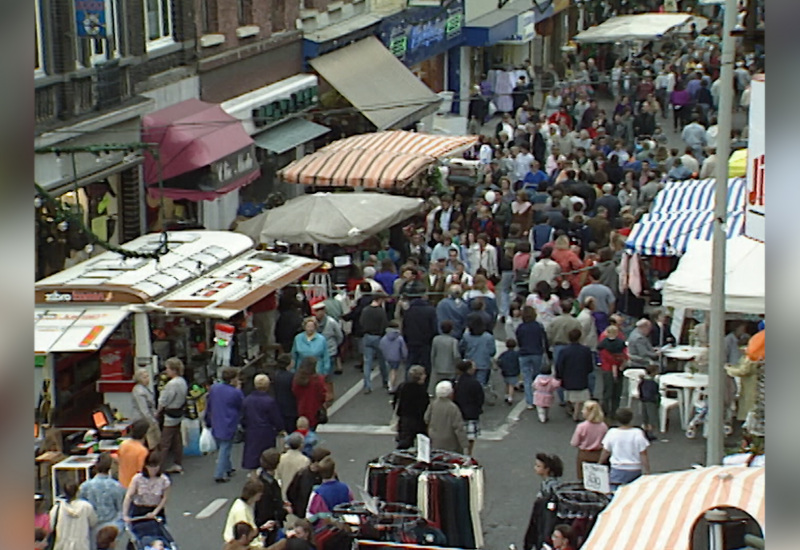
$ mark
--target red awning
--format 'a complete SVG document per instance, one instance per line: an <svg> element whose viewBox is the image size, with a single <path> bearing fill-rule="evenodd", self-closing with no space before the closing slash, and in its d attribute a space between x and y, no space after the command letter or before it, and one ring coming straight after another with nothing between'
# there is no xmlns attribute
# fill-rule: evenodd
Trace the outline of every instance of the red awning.
<svg viewBox="0 0 800 550"><path fill-rule="evenodd" d="M212 201L228 193L255 181L261 175L260 170L256 170L218 189L214 190L187 189L181 188L163 187L163 196L172 200L188 200L196 202L203 201ZM162 195L158 186L150 186L147 193L152 197L157 198Z"/></svg>
<svg viewBox="0 0 800 550"><path fill-rule="evenodd" d="M144 116L142 136L144 142L158 143L161 169L159 174L159 164L149 153L145 152L144 171L144 179L147 184L157 183L160 177L165 180L202 168L244 149L254 143L243 127L240 120L228 114L217 104L206 103L196 99L189 99ZM218 196L222 189L212 192Z"/></svg>

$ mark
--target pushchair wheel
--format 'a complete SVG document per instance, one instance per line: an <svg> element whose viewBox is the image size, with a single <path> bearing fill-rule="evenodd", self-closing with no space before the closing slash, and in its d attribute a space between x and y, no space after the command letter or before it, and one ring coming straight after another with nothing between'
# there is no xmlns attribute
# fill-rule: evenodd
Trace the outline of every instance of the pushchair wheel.
<svg viewBox="0 0 800 550"><path fill-rule="evenodd" d="M696 432L694 428L688 428L685 433L686 437L690 439L694 439L696 435Z"/></svg>

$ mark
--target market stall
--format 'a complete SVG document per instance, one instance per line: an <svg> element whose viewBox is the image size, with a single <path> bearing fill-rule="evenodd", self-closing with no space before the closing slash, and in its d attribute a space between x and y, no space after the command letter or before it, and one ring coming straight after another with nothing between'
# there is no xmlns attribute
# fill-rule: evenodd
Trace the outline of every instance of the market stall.
<svg viewBox="0 0 800 550"><path fill-rule="evenodd" d="M581 32L571 39L579 43L609 43L631 41L635 40L646 41L658 40L669 34L689 29L693 22L699 32L707 25L707 20L703 17L693 15L686 13L645 13L633 15L624 15L611 18L598 25Z"/></svg>
<svg viewBox="0 0 800 550"><path fill-rule="evenodd" d="M126 416L130 416L132 377L135 367L147 367L156 372L159 361L174 355L185 361L189 383L195 376L202 383L207 375L206 368L213 359L213 319L226 320L238 315L283 286L299 280L322 264L310 259L255 250L252 239L235 233L210 231L187 231L162 234L145 235L123 245L132 255L127 258L113 252L105 252L36 283L35 332L36 376L35 399L48 402L52 416L42 421L59 426L93 427L91 415L100 405L107 404ZM242 358L252 357L251 345L239 345ZM247 316L243 315L237 331L247 333ZM160 250L158 259L136 256Z"/></svg>
<svg viewBox="0 0 800 550"><path fill-rule="evenodd" d="M424 205L423 199L368 192L338 193L319 192L311 195L304 195L288 201L283 205L269 210L261 215L262 225L259 233L261 242L270 243L278 240L290 243L310 243L352 245L359 244L366 238L420 213ZM256 231L252 223L246 226L250 232Z"/></svg>
<svg viewBox="0 0 800 550"><path fill-rule="evenodd" d="M389 189L404 186L419 178L441 158L456 156L462 153L477 141L477 136L443 136L404 131L387 131L355 136L334 142L312 154L291 163L280 172L281 179L288 183L321 186L339 186Z"/></svg>
<svg viewBox="0 0 800 550"><path fill-rule="evenodd" d="M736 521L742 529L723 529L726 538L724 548L744 548L744 534L762 538L765 524L765 467L714 466L684 471L643 476L635 481L618 489L607 508L599 516L597 522L581 550L688 550L692 548L707 547L708 531L703 514L712 509L726 509L730 517L749 518L753 521Z"/></svg>
<svg viewBox="0 0 800 550"><path fill-rule="evenodd" d="M765 248L764 244L744 236L738 235L727 240L726 261L725 304L726 312L735 313L765 314ZM692 309L709 310L711 302L711 255L712 242L703 240L693 240L688 243L687 251L681 258L677 268L666 280L662 289L663 305L677 309Z"/></svg>

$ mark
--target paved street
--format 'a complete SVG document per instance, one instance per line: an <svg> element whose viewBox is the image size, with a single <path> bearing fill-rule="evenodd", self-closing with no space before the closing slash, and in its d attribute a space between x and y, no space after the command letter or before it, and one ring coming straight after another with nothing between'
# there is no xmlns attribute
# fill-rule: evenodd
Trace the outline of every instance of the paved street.
<svg viewBox="0 0 800 550"><path fill-rule="evenodd" d="M486 500L482 516L487 548L502 548L511 543L520 544L526 527L531 505L540 480L532 472L533 456L540 451L559 454L565 462L565 479L574 479L574 450L568 444L574 425L561 408L555 406L550 423L540 425L535 414L524 410L519 392L512 407L502 403L486 408L481 420L483 434L475 449L475 456L485 468ZM391 415L388 395L379 389L366 396L361 391L360 374L348 364L344 374L336 379L337 402L329 424L320 431L322 445L332 450L338 466L340 478L356 490L363 485L366 462L393 449L393 440L386 427ZM193 550L217 549L222 546L221 534L228 508L241 489L245 474L239 471L231 483L219 485L212 481L214 457L186 457L184 475L174 477L174 486L168 509L170 527L182 548ZM661 441L654 442L651 448L651 464L655 472L683 469L703 460L705 445L703 439L687 440L680 431L677 416L673 414L669 431ZM234 465L239 464L242 448L239 444L234 449ZM495 372L492 377L496 388L502 382Z"/></svg>

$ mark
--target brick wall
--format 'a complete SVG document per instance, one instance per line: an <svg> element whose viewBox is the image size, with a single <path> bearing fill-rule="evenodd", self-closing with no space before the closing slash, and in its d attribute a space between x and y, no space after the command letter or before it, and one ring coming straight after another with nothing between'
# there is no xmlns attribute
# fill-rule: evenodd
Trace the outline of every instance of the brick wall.
<svg viewBox="0 0 800 550"><path fill-rule="evenodd" d="M265 39L276 33L294 30L296 20L299 16L300 0L194 0L195 10L195 22L199 34L220 34L225 36L224 43L209 47L200 47L200 56L205 57L216 55L223 51L235 48ZM236 35L237 28L249 25L259 26L258 34L241 38ZM240 4L243 12L243 20L240 20Z"/></svg>

